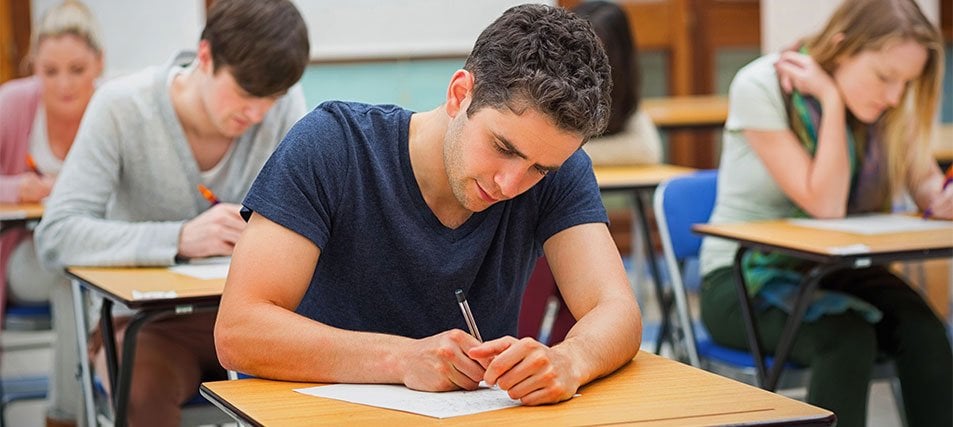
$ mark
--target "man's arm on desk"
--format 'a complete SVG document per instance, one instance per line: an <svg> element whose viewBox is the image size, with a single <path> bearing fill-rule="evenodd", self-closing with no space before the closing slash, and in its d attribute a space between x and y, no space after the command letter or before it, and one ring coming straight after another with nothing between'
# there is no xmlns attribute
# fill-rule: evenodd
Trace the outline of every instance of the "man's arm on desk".
<svg viewBox="0 0 953 427"><path fill-rule="evenodd" d="M223 367L259 377L295 381L349 383L400 383L417 390L436 391L476 388L484 373L482 366L468 357L465 352L480 343L462 330L453 330L418 340L398 336L342 330L310 319L293 312L307 291L321 250L310 240L258 214L253 214L234 252L215 327L215 339L218 356Z"/></svg>
<svg viewBox="0 0 953 427"><path fill-rule="evenodd" d="M531 405L557 402L571 398L580 386L612 372L634 357L640 346L642 330L640 311L630 287L618 252L604 223L577 225L557 233L545 243L544 250L561 293L571 312L578 321L562 343L549 347L529 338L518 340L510 336L487 342L471 350L468 354L477 359L493 358L487 369L485 380L509 391L510 397Z"/></svg>

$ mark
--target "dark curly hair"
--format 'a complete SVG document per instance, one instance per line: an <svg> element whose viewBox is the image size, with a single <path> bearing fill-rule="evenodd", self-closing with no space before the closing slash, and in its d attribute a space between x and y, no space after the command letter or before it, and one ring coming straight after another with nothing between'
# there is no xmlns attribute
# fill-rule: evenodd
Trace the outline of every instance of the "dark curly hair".
<svg viewBox="0 0 953 427"><path fill-rule="evenodd" d="M611 113L604 135L610 135L623 131L632 114L638 110L640 98L641 75L636 44L625 12L616 2L601 1L587 1L572 9L575 14L588 20L604 47L610 64L613 84L611 95Z"/></svg>
<svg viewBox="0 0 953 427"><path fill-rule="evenodd" d="M464 66L474 77L473 97L467 112L470 116L483 107L506 108L519 114L527 108L532 108L553 119L560 129L579 134L586 140L603 132L608 121L610 104L611 79L607 56L588 22L563 9L535 4L512 7L482 32Z"/></svg>
<svg viewBox="0 0 953 427"><path fill-rule="evenodd" d="M300 79L309 60L309 44L307 26L296 8L289 0L217 0L212 5L208 13L206 25L200 38L209 42L213 59L214 72L227 67L240 87L253 96L260 97L278 95L284 92Z"/></svg>

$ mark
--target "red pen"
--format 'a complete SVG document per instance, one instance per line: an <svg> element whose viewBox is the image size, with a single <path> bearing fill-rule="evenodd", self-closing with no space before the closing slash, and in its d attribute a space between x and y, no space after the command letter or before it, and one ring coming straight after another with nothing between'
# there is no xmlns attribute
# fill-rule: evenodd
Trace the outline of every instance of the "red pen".
<svg viewBox="0 0 953 427"><path fill-rule="evenodd" d="M25 159L26 164L30 170L39 176L43 176L43 175L39 170L33 158L30 154L26 154Z"/></svg>
<svg viewBox="0 0 953 427"><path fill-rule="evenodd" d="M219 203L218 199L212 191L207 187L201 184L198 184L198 189L205 199L209 201L213 206Z"/></svg>

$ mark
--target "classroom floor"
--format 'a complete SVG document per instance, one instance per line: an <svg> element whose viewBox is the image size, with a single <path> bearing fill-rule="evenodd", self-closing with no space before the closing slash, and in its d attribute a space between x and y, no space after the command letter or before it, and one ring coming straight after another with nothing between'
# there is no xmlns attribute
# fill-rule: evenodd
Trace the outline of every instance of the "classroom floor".
<svg viewBox="0 0 953 427"><path fill-rule="evenodd" d="M54 338L49 331L31 332L18 332L4 331L0 337L4 349L14 349L3 352L0 362L0 374L4 379L29 376L48 375L51 355L47 344ZM874 427L900 427L901 423L889 384L885 382L875 382L872 387L868 411L868 425ZM43 425L46 402L42 400L11 402L6 411L6 425L20 427L38 427ZM642 349L654 349L654 342L660 314L650 285L646 284L637 287L637 294L641 303L645 327ZM790 390L783 393L789 397L803 399L804 390ZM646 281L630 278L634 282L644 283Z"/></svg>

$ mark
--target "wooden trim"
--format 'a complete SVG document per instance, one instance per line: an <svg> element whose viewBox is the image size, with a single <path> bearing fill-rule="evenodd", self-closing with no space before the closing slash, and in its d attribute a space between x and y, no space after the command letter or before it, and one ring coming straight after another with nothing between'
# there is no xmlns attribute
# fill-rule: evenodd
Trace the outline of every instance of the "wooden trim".
<svg viewBox="0 0 953 427"><path fill-rule="evenodd" d="M12 46L13 33L12 29L11 8L11 0L0 0L0 83L4 82L10 79L14 76L15 67L12 66L14 62L14 56L10 49Z"/></svg>
<svg viewBox="0 0 953 427"><path fill-rule="evenodd" d="M574 8L584 1L580 0L559 0L556 4L561 7L565 9L570 10Z"/></svg>
<svg viewBox="0 0 953 427"><path fill-rule="evenodd" d="M24 59L29 51L31 27L30 2L17 0L0 0L0 83L30 74L31 70L25 66Z"/></svg>
<svg viewBox="0 0 953 427"><path fill-rule="evenodd" d="M941 0L940 3L940 25L944 40L948 43L953 43L953 2Z"/></svg>

